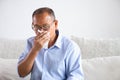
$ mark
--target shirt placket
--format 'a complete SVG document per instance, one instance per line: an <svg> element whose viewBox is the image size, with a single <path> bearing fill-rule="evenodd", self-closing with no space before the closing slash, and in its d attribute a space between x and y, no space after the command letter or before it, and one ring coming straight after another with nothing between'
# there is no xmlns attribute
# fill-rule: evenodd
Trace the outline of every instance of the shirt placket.
<svg viewBox="0 0 120 80"><path fill-rule="evenodd" d="M42 76L41 80L47 80L45 79L46 77L46 71L47 73L46 65L47 61L46 63L47 59L46 61L47 56L46 58L48 50L46 48L43 54L43 58L42 71Z"/></svg>

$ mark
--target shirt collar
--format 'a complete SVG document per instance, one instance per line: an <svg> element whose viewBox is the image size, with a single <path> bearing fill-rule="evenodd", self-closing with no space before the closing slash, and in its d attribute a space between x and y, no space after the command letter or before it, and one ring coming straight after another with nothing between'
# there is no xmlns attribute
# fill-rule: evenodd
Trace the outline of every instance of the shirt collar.
<svg viewBox="0 0 120 80"><path fill-rule="evenodd" d="M62 35L58 32L60 31L56 30L56 34L58 35L57 39L54 45L55 46L59 48L63 47L62 46Z"/></svg>

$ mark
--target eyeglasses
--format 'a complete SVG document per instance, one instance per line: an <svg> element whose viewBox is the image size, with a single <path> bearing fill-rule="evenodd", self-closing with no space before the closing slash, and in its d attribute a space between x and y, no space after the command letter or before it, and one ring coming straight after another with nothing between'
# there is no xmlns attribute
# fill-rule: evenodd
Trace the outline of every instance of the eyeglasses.
<svg viewBox="0 0 120 80"><path fill-rule="evenodd" d="M50 24L45 24L42 26L36 25L32 25L32 29L35 31L41 30L40 31L43 29L44 31L48 31L49 30L51 25L54 21Z"/></svg>

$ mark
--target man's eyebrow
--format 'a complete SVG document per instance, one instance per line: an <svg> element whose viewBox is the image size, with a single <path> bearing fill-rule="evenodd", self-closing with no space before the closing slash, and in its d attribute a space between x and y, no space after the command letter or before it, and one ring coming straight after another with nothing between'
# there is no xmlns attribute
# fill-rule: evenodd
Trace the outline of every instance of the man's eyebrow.
<svg viewBox="0 0 120 80"><path fill-rule="evenodd" d="M41 25L36 24L33 26L41 27L45 26L49 26L49 24L45 24Z"/></svg>
<svg viewBox="0 0 120 80"><path fill-rule="evenodd" d="M46 24L38 25L40 24L34 24L37 26L49 25L48 23L44 23Z"/></svg>

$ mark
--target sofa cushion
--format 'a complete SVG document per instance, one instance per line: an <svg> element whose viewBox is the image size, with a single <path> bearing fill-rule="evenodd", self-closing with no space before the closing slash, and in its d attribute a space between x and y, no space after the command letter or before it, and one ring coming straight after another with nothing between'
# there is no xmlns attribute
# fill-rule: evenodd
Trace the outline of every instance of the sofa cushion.
<svg viewBox="0 0 120 80"><path fill-rule="evenodd" d="M24 48L26 43L25 40L16 40L8 39L0 38L0 58L4 58L9 59L7 58L12 59L16 59L14 58L18 59L18 58L22 52Z"/></svg>
<svg viewBox="0 0 120 80"><path fill-rule="evenodd" d="M24 78L20 78L18 75L17 70L17 61L19 60L15 59L4 59L0 58L0 80L24 80L22 79ZM29 76L25 78L24 77L25 80L29 80Z"/></svg>
<svg viewBox="0 0 120 80"><path fill-rule="evenodd" d="M85 80L120 80L120 56L111 56L113 57L109 57L97 58L89 59L85 59L82 61L84 74L85 76Z"/></svg>
<svg viewBox="0 0 120 80"><path fill-rule="evenodd" d="M88 59L97 57L101 57L114 56L120 56L120 38L114 39L96 39L84 38L73 36L71 36L71 39L75 41L79 46L81 48L82 54L82 58Z"/></svg>

